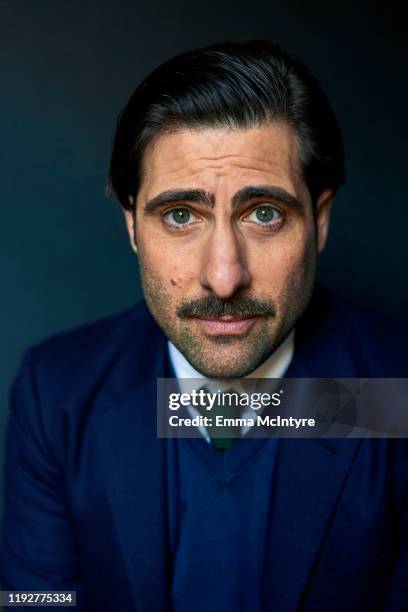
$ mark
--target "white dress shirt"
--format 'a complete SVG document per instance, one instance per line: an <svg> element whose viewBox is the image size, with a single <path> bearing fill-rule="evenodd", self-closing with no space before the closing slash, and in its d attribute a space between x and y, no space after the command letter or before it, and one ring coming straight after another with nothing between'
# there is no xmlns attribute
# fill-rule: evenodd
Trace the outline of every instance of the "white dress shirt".
<svg viewBox="0 0 408 612"><path fill-rule="evenodd" d="M169 358L179 384L181 392L190 393L192 389L197 387L196 382L188 384L188 379L202 380L204 385L214 390L231 388L231 384L224 380L208 379L194 368L172 342L168 341ZM244 378L268 378L279 379L284 376L292 360L294 351L294 331L293 329L282 344L257 368ZM198 429L205 439L210 443L210 438L205 428L200 426ZM192 416L197 416L200 414L195 407L189 405L188 410ZM253 410L248 407L241 416L248 417L253 416ZM238 391L239 382L237 378L234 382L234 388ZM241 432L242 436L248 431L249 427L244 427Z"/></svg>

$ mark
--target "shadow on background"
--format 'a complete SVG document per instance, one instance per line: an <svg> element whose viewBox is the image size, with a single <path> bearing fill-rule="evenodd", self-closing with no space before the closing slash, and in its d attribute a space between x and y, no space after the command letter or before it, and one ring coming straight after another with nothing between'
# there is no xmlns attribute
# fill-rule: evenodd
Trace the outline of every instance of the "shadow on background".
<svg viewBox="0 0 408 612"><path fill-rule="evenodd" d="M24 350L31 344L57 332L124 309L141 299L136 263L128 244L118 204L105 196L106 175L115 118L135 86L153 67L180 51L227 39L268 38L300 56L320 79L339 118L346 143L348 183L337 197L328 247L320 263L320 279L356 300L407 321L408 287L405 281L408 259L406 239L407 213L404 199L406 152L406 78L407 50L402 15L389 3L381 9L368 2L328 2L212 0L197 4L186 0L136 2L84 1L79 4L0 0L2 95L1 99L2 139L2 224L1 250L2 306L0 397L0 440L3 435L9 386Z"/></svg>

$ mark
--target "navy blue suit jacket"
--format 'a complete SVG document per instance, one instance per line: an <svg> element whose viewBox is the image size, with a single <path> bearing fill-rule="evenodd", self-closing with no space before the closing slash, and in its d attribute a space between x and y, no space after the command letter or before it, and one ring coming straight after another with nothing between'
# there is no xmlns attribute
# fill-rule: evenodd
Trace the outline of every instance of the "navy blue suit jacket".
<svg viewBox="0 0 408 612"><path fill-rule="evenodd" d="M168 549L166 511L165 440L156 439L155 378L168 375L166 339L143 304L115 316L50 339L28 351L13 387L7 437L1 577L2 589L29 590L77 590L78 605L82 610L159 612L170 609L171 560ZM272 494L273 508L269 526L264 593L265 610L281 612L404 610L408 609L408 449L406 440L366 439L280 439ZM353 308L320 288L297 328L295 354L287 377L406 377L406 340L398 329Z"/></svg>

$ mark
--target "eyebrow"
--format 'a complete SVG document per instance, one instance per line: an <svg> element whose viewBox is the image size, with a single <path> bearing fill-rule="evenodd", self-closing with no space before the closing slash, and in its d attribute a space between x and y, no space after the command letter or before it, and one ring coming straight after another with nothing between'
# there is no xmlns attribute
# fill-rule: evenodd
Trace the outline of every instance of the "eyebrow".
<svg viewBox="0 0 408 612"><path fill-rule="evenodd" d="M260 185L258 186L248 186L241 189L233 196L232 203L232 208L235 209L250 200L256 198L266 198L287 206L291 207L299 212L304 212L304 207L300 201L294 196L281 187L266 185Z"/></svg>
<svg viewBox="0 0 408 612"><path fill-rule="evenodd" d="M213 208L215 203L215 197L214 195L199 189L175 189L162 192L146 203L144 209L144 214L152 213L156 209L169 204L187 202L200 204L208 208Z"/></svg>
<svg viewBox="0 0 408 612"><path fill-rule="evenodd" d="M305 208L298 199L284 189L280 187L268 185L258 185L254 186L247 186L239 190L232 198L231 207L233 211L238 208L249 200L256 198L266 198L271 199L283 205L291 207L298 212L303 213ZM144 209L144 214L150 214L156 209L169 204L186 202L199 204L212 209L215 205L215 195L200 189L175 189L162 192L146 203Z"/></svg>

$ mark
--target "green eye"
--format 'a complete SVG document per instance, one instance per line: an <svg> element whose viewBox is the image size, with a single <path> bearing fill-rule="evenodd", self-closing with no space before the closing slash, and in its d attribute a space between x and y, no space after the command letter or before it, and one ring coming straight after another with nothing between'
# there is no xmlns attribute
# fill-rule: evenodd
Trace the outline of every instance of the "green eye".
<svg viewBox="0 0 408 612"><path fill-rule="evenodd" d="M247 219L258 224L272 224L276 223L280 221L282 216L278 210L272 206L268 205L257 206L248 216Z"/></svg>
<svg viewBox="0 0 408 612"><path fill-rule="evenodd" d="M186 209L180 208L181 209L177 209L171 213L171 218L175 223L180 224L186 224L190 219L191 215L190 211Z"/></svg>
<svg viewBox="0 0 408 612"><path fill-rule="evenodd" d="M191 221L193 216L191 211L186 208L177 208L172 210L165 213L164 218L167 223L172 226L180 226L187 225Z"/></svg>

